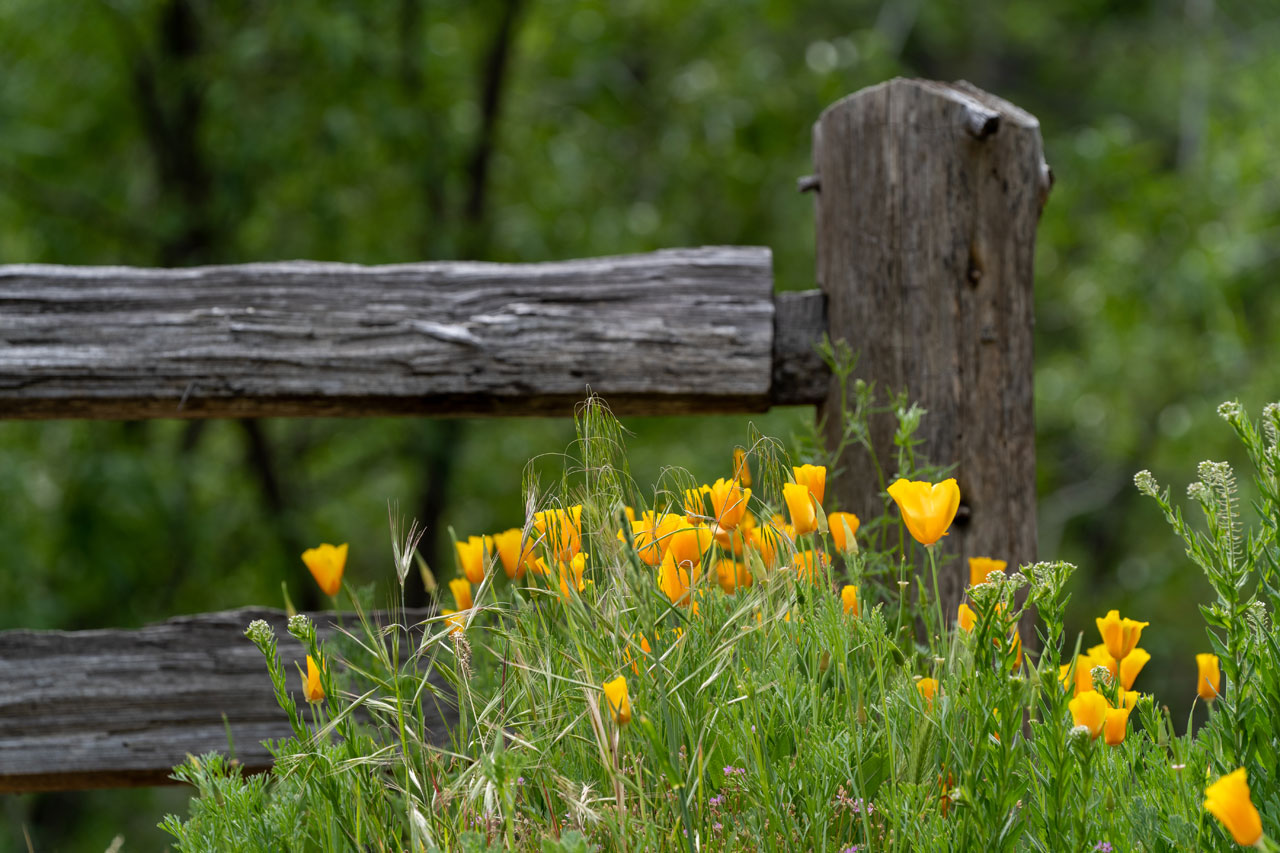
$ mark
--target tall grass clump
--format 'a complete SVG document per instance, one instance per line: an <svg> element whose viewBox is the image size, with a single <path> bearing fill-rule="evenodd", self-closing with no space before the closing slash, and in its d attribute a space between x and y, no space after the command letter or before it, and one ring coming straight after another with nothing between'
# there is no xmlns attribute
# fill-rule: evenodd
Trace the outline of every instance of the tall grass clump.
<svg viewBox="0 0 1280 853"><path fill-rule="evenodd" d="M1110 611L1085 630L1066 624L1070 564L1048 562L1011 569L995 555L954 566L940 550L960 497L956 482L918 464L912 436L923 412L900 399L876 406L872 389L859 383L847 403L845 443L827 458L809 441L801 465L776 441L756 434L724 460L724 477L702 485L686 471L669 470L643 489L628 472L622 429L598 400L586 402L561 477L547 485L526 474L526 517L509 531L456 538L457 574L444 588L414 553L417 531L394 523L393 561L400 588L415 565L440 598L440 609L424 621L373 622L369 597L342 584L354 615L335 639L321 642L310 618L293 617L286 641L258 622L246 632L261 652L294 736L274 745L275 769L251 778L215 754L189 760L174 775L198 789L188 818L163 822L181 850L608 850L1033 851L1276 849L1266 833L1280 833L1280 648L1272 622L1280 590L1276 532L1280 526L1280 407L1270 405L1256 425L1235 404L1222 407L1256 468L1256 523L1246 530L1233 473L1224 463L1205 463L1188 491L1204 522L1193 526L1147 472L1137 475L1209 579L1217 598L1203 604L1207 647L1199 662L1159 661L1186 672L1186 686L1209 705L1208 723L1178 735L1161 698L1140 692L1143 632L1169 630ZM885 511L865 520L830 505L824 491L834 456L865 441L872 415L898 419L900 452L894 470L881 472ZM959 609L946 613L936 592L938 573L968 571L971 584ZM285 672L276 646L280 641L300 643L310 660L302 677ZM316 578L342 577L336 550L307 558ZM1025 608L1035 608L1035 636L1020 634ZM302 707L288 688L291 678L304 686ZM432 726L443 711L454 723Z"/></svg>

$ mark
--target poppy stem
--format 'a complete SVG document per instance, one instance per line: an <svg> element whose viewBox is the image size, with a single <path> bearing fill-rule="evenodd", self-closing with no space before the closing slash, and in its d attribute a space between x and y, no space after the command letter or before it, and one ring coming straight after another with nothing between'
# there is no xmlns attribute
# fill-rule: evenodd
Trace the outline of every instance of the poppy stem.
<svg viewBox="0 0 1280 853"><path fill-rule="evenodd" d="M928 545L926 549L929 559L933 592L938 621L937 626L939 638L945 631L945 619L941 599L939 592L937 567L934 549L935 545ZM931 637L930 644L933 644Z"/></svg>

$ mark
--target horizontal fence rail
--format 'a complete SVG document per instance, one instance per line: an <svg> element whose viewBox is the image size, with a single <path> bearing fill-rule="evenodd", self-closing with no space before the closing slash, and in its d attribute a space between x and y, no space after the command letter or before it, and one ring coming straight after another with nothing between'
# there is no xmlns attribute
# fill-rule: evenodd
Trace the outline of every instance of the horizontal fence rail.
<svg viewBox="0 0 1280 853"><path fill-rule="evenodd" d="M243 634L250 621L262 618L274 627L291 694L301 709L305 706L296 664L305 665L305 649L286 632L287 617L282 611L260 607L180 617L137 630L39 631L16 630L0 633L0 779L0 793L166 784L173 767L190 755L228 751L228 733L237 759L249 772L269 769L272 757L261 741L288 738L292 732L286 715L276 703L263 656ZM454 708L441 704L425 725L447 744L447 726L456 719ZM311 613L322 639L334 632L335 613ZM410 625L432 615L428 610L409 610L403 616ZM359 621L349 612L341 621L358 629ZM374 613L371 620L386 625L388 614Z"/></svg>
<svg viewBox="0 0 1280 853"><path fill-rule="evenodd" d="M195 417L568 414L590 392L601 395L616 412L650 414L765 410L778 403L817 403L825 389L826 370L811 346L826 329L819 296L775 303L770 250L757 247L705 247L617 257L534 264L459 262L366 266L301 261L178 269L33 265L0 266L0 417L18 419ZM778 321L788 330L775 357ZM775 362L783 372L775 396Z"/></svg>

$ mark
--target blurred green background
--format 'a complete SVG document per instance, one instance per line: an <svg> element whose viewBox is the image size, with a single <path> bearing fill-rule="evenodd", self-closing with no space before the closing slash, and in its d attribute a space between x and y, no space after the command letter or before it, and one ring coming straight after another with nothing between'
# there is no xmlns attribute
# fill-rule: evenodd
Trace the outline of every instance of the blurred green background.
<svg viewBox="0 0 1280 853"><path fill-rule="evenodd" d="M895 75L970 80L1038 115L1057 184L1042 218L1037 255L1036 402L1041 556L1075 561L1074 622L1095 643L1092 617L1110 606L1152 622L1143 641L1154 657L1138 684L1186 715L1195 653L1206 648L1196 608L1209 589L1130 479L1143 466L1180 494L1201 458L1242 458L1214 406L1237 397L1254 413L1280 394L1280 153L1280 6L1245 0L1071 0L638 2L354 0L278 3L199 0L0 0L0 261L157 266L300 258L370 263L456 258L533 261L718 243L771 246L780 289L814 287L812 202L793 183L809 171L809 126L830 101ZM0 629L134 626L179 613L279 602L282 580L301 604L313 593L297 554L319 540L351 542L350 577L364 581L391 577L386 502L429 522L434 563L448 566L447 525L466 536L519 523L521 469L530 456L563 451L573 432L568 422L397 420L0 424ZM104 850L121 833L127 849L163 849L155 822L185 796L175 790L0 797L0 850L51 850ZM685 465L701 478L721 474L748 418L629 419L634 470L643 483L666 465ZM750 420L784 439L812 414L793 408Z"/></svg>

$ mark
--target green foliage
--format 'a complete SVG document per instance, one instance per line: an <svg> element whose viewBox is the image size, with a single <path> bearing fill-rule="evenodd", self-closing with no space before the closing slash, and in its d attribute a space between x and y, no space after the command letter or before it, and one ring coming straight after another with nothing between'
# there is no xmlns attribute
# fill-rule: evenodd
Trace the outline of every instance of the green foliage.
<svg viewBox="0 0 1280 853"><path fill-rule="evenodd" d="M593 400L579 414L579 435L558 494L539 495L524 526L546 565L512 584L495 556L460 625L440 616L421 626L374 629L365 621L345 654L316 646L314 625L298 616L289 629L311 655L327 659L326 698L278 750L273 773L247 780L215 756L189 760L176 775L200 790L186 821L169 816L162 825L183 851L226 850L220 833L236 832L234 842L287 838L292 848L330 850L666 850L1055 851L1237 849L1227 833L1202 808L1206 783L1243 765L1265 829L1280 831L1279 737L1268 719L1280 694L1280 658L1270 626L1276 606L1280 406L1270 406L1258 427L1235 404L1221 409L1258 465L1261 523L1247 532L1240 526L1229 468L1206 462L1191 495L1205 511L1205 529L1191 528L1146 472L1137 477L1140 489L1157 500L1220 596L1203 612L1227 679L1203 729L1178 735L1162 696L1142 695L1114 745L1079 716L1059 660L1079 651L1067 641L1070 564L1055 561L992 574L967 593L973 624L941 632L940 643L918 643L914 625L929 618L933 603L866 578L867 545L839 552L820 531L787 541L787 553L812 549L831 558L807 576L789 556L775 565L747 546L752 584L727 593L716 585L716 547L687 569L693 590L683 599L662 582L672 552L655 571L640 545L615 531L625 516L594 512L633 492L618 424ZM590 555L586 584L574 587L555 553L565 540L537 526L532 511L582 501L581 548ZM425 728L432 672L456 691L457 721L443 744ZM263 653L279 694L284 692L274 638L263 622L246 631ZM1024 607L1037 608L1041 652L1024 655L1018 630ZM632 715L624 720L602 699L603 684L625 677ZM1118 689L1104 667L1093 670L1094 695L1119 708ZM926 567L891 545L884 559L909 565L917 586ZM860 584L860 612L844 608L837 590L845 583ZM682 494L657 492L656 511L684 512ZM763 524L772 507L752 492L751 507Z"/></svg>

